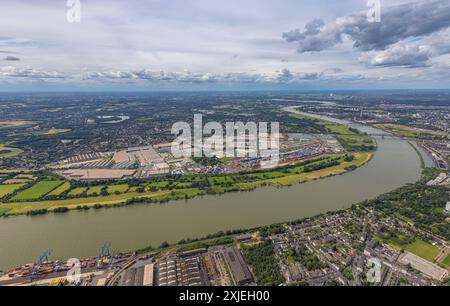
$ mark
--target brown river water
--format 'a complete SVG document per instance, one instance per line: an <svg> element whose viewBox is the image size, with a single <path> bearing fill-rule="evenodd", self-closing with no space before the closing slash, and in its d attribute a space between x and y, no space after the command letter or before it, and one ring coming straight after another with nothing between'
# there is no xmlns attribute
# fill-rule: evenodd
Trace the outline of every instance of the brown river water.
<svg viewBox="0 0 450 306"><path fill-rule="evenodd" d="M45 250L52 249L51 259L83 258L97 255L103 243L112 242L111 251L127 251L145 247L150 245L157 246L163 241L174 242L190 237L200 237L222 230L246 228L292 220L321 213L350 207L353 203L372 198L419 179L421 170L418 155L405 140L388 137L375 137L378 144L378 150L372 160L366 165L352 172L342 175L283 188L264 187L251 192L232 193L171 202L164 204L141 204L118 208L83 211L73 211L63 214L49 214L35 217L21 216L0 219L0 270L5 270L18 265L35 261ZM369 133L380 133L381 131L358 125L354 126Z"/></svg>

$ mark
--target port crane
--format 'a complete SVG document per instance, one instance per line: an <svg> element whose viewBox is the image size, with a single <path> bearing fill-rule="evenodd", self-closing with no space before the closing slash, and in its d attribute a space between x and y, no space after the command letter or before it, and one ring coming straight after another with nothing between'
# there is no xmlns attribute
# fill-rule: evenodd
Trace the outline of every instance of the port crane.
<svg viewBox="0 0 450 306"><path fill-rule="evenodd" d="M101 248L100 255L99 253L99 258L104 258L102 257L110 256L110 254L111 242L105 242Z"/></svg>
<svg viewBox="0 0 450 306"><path fill-rule="evenodd" d="M52 252L52 250L48 249L50 250L46 250L42 255L40 255L36 263L37 265L41 265L47 262L49 262L49 256Z"/></svg>

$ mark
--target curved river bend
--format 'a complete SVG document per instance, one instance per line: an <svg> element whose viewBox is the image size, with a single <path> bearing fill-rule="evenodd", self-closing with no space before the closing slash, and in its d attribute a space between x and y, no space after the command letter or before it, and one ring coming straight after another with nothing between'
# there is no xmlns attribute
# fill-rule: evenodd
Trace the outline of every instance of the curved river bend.
<svg viewBox="0 0 450 306"><path fill-rule="evenodd" d="M246 228L292 220L325 212L349 207L353 203L372 198L419 179L421 170L418 155L406 141L389 137L376 137L379 148L371 162L351 173L279 189L270 187L260 188L252 192L232 193L216 196L207 196L186 201L176 201L165 204L143 204L117 208L83 211L74 211L64 214L50 214L32 217L20 216L0 219L0 271L22 264L35 261L40 254L48 249L53 250L51 258L89 257L97 254L104 242L111 241L113 251L127 251L152 245L157 247L162 241L174 242L190 237L199 237L222 230ZM353 126L370 133L381 131L359 125ZM331 118L324 119L337 121Z"/></svg>

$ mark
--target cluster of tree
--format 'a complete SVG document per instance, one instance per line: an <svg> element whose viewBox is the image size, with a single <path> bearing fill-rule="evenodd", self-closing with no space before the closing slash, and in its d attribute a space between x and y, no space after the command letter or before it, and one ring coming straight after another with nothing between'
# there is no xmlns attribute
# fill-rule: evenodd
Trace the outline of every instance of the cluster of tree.
<svg viewBox="0 0 450 306"><path fill-rule="evenodd" d="M325 268L327 267L327 265L320 261L317 256L312 253L308 249L305 245L300 245L297 249L291 248L287 251L286 256L286 257L290 257L294 259L294 260L298 262L309 271L312 271Z"/></svg>
<svg viewBox="0 0 450 306"><path fill-rule="evenodd" d="M368 152L374 151L376 149L375 145L363 145L365 144L361 145L354 149L357 151Z"/></svg>
<svg viewBox="0 0 450 306"><path fill-rule="evenodd" d="M345 149L350 152L369 152L373 151L377 148L376 147L371 139L369 138L362 140L363 143L361 145L359 140L348 140L338 136L336 137Z"/></svg>
<svg viewBox="0 0 450 306"><path fill-rule="evenodd" d="M235 241L233 237L228 237L244 233L251 231L250 229L237 229L235 230L220 231L212 234L209 234L200 238L189 238L180 240L176 245L183 246L177 250L179 251L177 252L186 251L191 249L195 249L208 246L219 245L223 245L231 243ZM149 246L136 252L140 253L144 253L150 251L155 250L154 246ZM167 245L163 242L164 246L169 247L170 245L168 242ZM204 240L210 240L215 239L210 242ZM199 244L191 244L197 242ZM190 245L185 247L188 243ZM256 230L255 228L251 230ZM198 246L203 245L200 247Z"/></svg>
<svg viewBox="0 0 450 306"><path fill-rule="evenodd" d="M397 245L404 246L402 245L407 245L415 242L415 237L409 236L404 235L393 229L390 229L384 226L382 226L379 231L378 234L384 241L388 241L392 242Z"/></svg>
<svg viewBox="0 0 450 306"><path fill-rule="evenodd" d="M11 193L10 193L6 195L2 198L1 197L2 202L7 202L11 200L13 198L19 193L29 188L34 185L34 182L32 180L21 187L17 189Z"/></svg>
<svg viewBox="0 0 450 306"><path fill-rule="evenodd" d="M283 282L283 278L280 273L279 268L272 244L268 241L264 241L264 242L257 245L251 246L243 246L243 254L247 263L252 267L252 270L255 275L258 285L265 286L277 286Z"/></svg>
<svg viewBox="0 0 450 306"><path fill-rule="evenodd" d="M308 165L304 167L304 172L311 172L327 168L335 166L340 165L340 162L337 160L329 160L331 161L327 161L321 162L317 164Z"/></svg>
<svg viewBox="0 0 450 306"><path fill-rule="evenodd" d="M213 240L201 241L190 244L189 245L187 241L184 242L183 240L178 243L180 245L186 245L177 249L177 252L184 252L197 249L204 248L208 248L213 246L222 245L220 246L229 245L235 243L235 239L232 237L221 237L223 238L218 238Z"/></svg>
<svg viewBox="0 0 450 306"><path fill-rule="evenodd" d="M69 208L65 207L58 207L54 209L53 212L56 213L64 213L69 211Z"/></svg>
<svg viewBox="0 0 450 306"><path fill-rule="evenodd" d="M348 155L343 159L347 162L352 162L355 158L355 156L351 154L349 155Z"/></svg>
<svg viewBox="0 0 450 306"><path fill-rule="evenodd" d="M39 209L37 210L32 210L27 212L26 215L31 216L41 215L49 213L47 209Z"/></svg>
<svg viewBox="0 0 450 306"><path fill-rule="evenodd" d="M273 224L273 225L262 227L259 229L259 233L261 237L268 237L272 235L281 234L285 232L286 231L285 227L281 224Z"/></svg>
<svg viewBox="0 0 450 306"><path fill-rule="evenodd" d="M358 129L351 127L347 128L349 129L349 131L355 134L360 134L361 133Z"/></svg>
<svg viewBox="0 0 450 306"><path fill-rule="evenodd" d="M327 133L326 128L321 124L319 120L312 118L305 118L294 114L290 114L283 112L272 111L261 115L261 121L272 122L281 122L284 124L280 125L280 133L309 133L313 134L322 133ZM267 115L267 117L264 116Z"/></svg>
<svg viewBox="0 0 450 306"><path fill-rule="evenodd" d="M445 207L448 200L448 194L445 187L437 186L431 187L426 185L426 181L435 176L435 171L429 169L424 172L425 174L422 180L414 184L409 184L394 191L380 196L375 199L365 202L364 205L372 206L386 215L400 215L413 222L416 227L426 230L432 233L443 237L448 240L450 239L450 223L447 221L448 215L445 211Z"/></svg>
<svg viewBox="0 0 450 306"><path fill-rule="evenodd" d="M346 167L345 168L345 169L347 172L356 170L358 167L355 165L351 165Z"/></svg>

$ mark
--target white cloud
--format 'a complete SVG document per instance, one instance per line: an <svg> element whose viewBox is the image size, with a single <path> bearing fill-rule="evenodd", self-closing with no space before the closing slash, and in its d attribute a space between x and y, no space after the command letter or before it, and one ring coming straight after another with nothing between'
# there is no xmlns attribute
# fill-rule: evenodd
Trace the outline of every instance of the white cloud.
<svg viewBox="0 0 450 306"><path fill-rule="evenodd" d="M432 54L430 50L427 46L419 45L410 45L407 44L403 45L396 45L382 51L372 51L363 53L359 59L362 62L366 63L367 65L376 67L377 66L392 67L396 66L401 67L407 67L411 68L424 67L429 66L429 60Z"/></svg>
<svg viewBox="0 0 450 306"><path fill-rule="evenodd" d="M53 71L42 71L34 69L30 67L22 67L7 66L3 67L0 67L0 77L7 78L21 78L44 79L61 79L65 78L64 73Z"/></svg>
<svg viewBox="0 0 450 306"><path fill-rule="evenodd" d="M65 1L35 0L0 1L0 28L4 30L0 35L0 66L0 81L38 79L44 81L73 83L88 87L92 84L123 84L125 90L131 84L169 84L184 86L232 84L254 85L302 85L347 86L346 82L375 81L386 75L386 69L390 69L389 76L401 76L403 81L408 78L398 70L414 67L431 76L431 87L433 73L446 60L445 56L450 50L442 31L449 22L447 5L436 6L435 1L422 1L423 5L404 5L397 8L383 8L382 23L377 29L364 23L365 13L354 13L366 9L366 1L346 0L284 0L282 5L274 0L219 1L203 0L142 1L138 0L122 1L82 0L82 19L80 24L67 23ZM282 31L299 27L304 30L288 32L284 38L298 43L301 53L297 53L288 42L281 37ZM402 13L414 19L410 21L398 18ZM404 3L404 0L396 0L389 3ZM305 52L313 50L325 50L321 52ZM315 20L305 25L306 20Z"/></svg>

